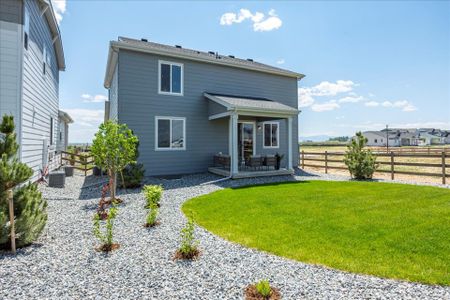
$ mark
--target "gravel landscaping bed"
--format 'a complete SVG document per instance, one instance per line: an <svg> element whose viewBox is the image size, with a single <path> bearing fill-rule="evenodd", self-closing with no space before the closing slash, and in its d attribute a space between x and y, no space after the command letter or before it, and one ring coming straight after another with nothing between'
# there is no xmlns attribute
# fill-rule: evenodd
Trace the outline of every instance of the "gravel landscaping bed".
<svg viewBox="0 0 450 300"><path fill-rule="evenodd" d="M144 200L139 189L120 191L118 196L125 202L120 205L114 235L121 248L109 254L98 253L93 248L99 244L92 234L92 217L100 196L100 185L106 178L76 176L66 178L66 189L54 189L42 186L41 190L48 200L48 224L42 236L34 245L19 250L16 257L0 251L0 299L76 299L80 298L117 299L242 299L245 286L261 279L267 279L280 290L284 299L450 299L450 287L431 286L349 273L297 262L243 247L224 240L201 228L196 231L202 253L198 260L190 262L172 260L179 243L179 232L186 221L179 207L188 199L226 187L271 182L324 179L331 180L348 180L341 176L298 173L296 177L288 176L267 178L232 180L209 184L203 184L221 177L208 174L200 174L169 180L150 178L147 183L164 185L165 190L161 203L159 220L161 225L151 228L143 228L145 219Z"/></svg>

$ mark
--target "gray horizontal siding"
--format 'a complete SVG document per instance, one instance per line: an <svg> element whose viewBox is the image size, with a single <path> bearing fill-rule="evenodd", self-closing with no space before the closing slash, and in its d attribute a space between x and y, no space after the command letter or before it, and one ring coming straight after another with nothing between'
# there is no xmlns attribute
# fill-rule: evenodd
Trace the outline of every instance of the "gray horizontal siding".
<svg viewBox="0 0 450 300"><path fill-rule="evenodd" d="M208 121L209 109L208 101L202 96L205 91L217 93L269 98L297 108L297 79L252 71L171 58L121 50L119 54L119 85L118 96L120 100L118 104L119 122L127 124L140 138L140 156L139 160L145 164L147 175L192 173L206 171L211 164L213 154L219 152L228 153L228 118ZM186 151L155 151L155 116L186 117ZM176 62L184 64L184 96L158 95L158 59ZM297 144L297 137L296 120L294 120L293 145ZM294 147L295 164L298 150ZM280 132L280 140L284 133Z"/></svg>
<svg viewBox="0 0 450 300"><path fill-rule="evenodd" d="M23 4L21 0L1 0L0 3L0 21L3 21L18 24L23 24L22 16L23 8Z"/></svg>
<svg viewBox="0 0 450 300"><path fill-rule="evenodd" d="M53 117L53 144L56 150L56 145L58 138L58 96L59 72L49 27L45 17L41 15L40 9L38 1L26 0L25 5L29 12L30 16L30 27L29 46L28 50L24 50L23 73L22 114L22 136L21 140L22 154L22 161L26 163L35 170L35 177L41 167L42 169L43 147L43 138L50 140L50 118ZM44 75L42 71L43 50L45 44L47 52L50 56L50 67L47 66L47 71Z"/></svg>

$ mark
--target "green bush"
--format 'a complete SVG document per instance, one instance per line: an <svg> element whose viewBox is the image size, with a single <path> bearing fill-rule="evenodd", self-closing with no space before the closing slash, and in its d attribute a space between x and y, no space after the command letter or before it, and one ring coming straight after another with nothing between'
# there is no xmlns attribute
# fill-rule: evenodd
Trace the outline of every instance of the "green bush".
<svg viewBox="0 0 450 300"><path fill-rule="evenodd" d="M122 171L123 181L123 183L121 179L120 183L120 187L123 188L134 188L139 187L141 186L145 171L144 168L143 164L139 163L131 163ZM124 185L125 182L125 187Z"/></svg>
<svg viewBox="0 0 450 300"><path fill-rule="evenodd" d="M102 221L100 215L96 212L93 219L94 223L93 230L94 235L98 238L101 243L102 243L101 248L104 251L111 251L113 243L113 234L114 220L117 214L118 210L116 206L112 206L107 213L107 217L105 222ZM101 229L101 224L105 224L105 228L104 233Z"/></svg>
<svg viewBox="0 0 450 300"><path fill-rule="evenodd" d="M198 253L198 242L195 238L195 224L194 217L190 216L185 226L181 231L181 245L179 249L179 252L183 258L191 258L195 257Z"/></svg>
<svg viewBox="0 0 450 300"><path fill-rule="evenodd" d="M272 291L272 290L268 281L269 280L260 280L262 281L257 282L255 286L257 290L260 295L266 298L269 297Z"/></svg>
<svg viewBox="0 0 450 300"><path fill-rule="evenodd" d="M376 158L369 149L364 149L367 143L367 138L364 137L361 132L357 132L355 137L347 147L349 147L344 157L344 162L347 166L350 173L352 177L359 180L366 179L371 179L377 167Z"/></svg>
<svg viewBox="0 0 450 300"><path fill-rule="evenodd" d="M157 221L156 221L158 213L158 208L156 205L152 204L146 218L146 225L147 227L151 227L155 225L156 225Z"/></svg>
<svg viewBox="0 0 450 300"><path fill-rule="evenodd" d="M38 238L45 226L47 221L47 202L42 197L36 183L28 183L33 173L32 169L25 164L19 161L17 153L19 146L16 140L16 136L13 116L9 116L5 115L0 126L0 249L11 249L11 225L9 221L9 208L7 196L8 190L13 190L13 206L15 229L15 243L16 247L22 247L30 244Z"/></svg>
<svg viewBox="0 0 450 300"><path fill-rule="evenodd" d="M146 199L146 208L151 208L153 205L158 207L161 205L159 204L162 194L163 190L162 186L158 185L145 185L143 189L143 192Z"/></svg>

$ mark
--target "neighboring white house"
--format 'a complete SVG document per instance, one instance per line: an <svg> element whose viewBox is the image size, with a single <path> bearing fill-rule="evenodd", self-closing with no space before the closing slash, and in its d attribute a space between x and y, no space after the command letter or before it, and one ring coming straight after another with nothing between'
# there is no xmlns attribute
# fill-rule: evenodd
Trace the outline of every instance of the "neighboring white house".
<svg viewBox="0 0 450 300"><path fill-rule="evenodd" d="M41 170L48 166L53 166L57 160L57 150L63 150L67 144L68 130L67 124L72 121L68 115L59 111L59 72L65 70L65 61L60 33L54 12L49 0L0 0L0 115L8 114L14 116L18 140L20 147L19 155L20 159L34 170L33 179L37 179Z"/></svg>
<svg viewBox="0 0 450 300"><path fill-rule="evenodd" d="M379 147L383 147L387 146L387 144L388 138L386 132L380 131L367 131L362 133L364 137L366 137L368 141L367 144L369 146ZM397 134L389 132L389 146L395 147L400 145L400 141L397 135Z"/></svg>

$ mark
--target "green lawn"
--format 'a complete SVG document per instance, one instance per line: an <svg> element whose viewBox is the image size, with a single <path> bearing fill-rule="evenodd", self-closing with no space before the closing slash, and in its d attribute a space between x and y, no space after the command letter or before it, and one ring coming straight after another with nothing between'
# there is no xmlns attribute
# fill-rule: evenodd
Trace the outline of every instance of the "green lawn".
<svg viewBox="0 0 450 300"><path fill-rule="evenodd" d="M304 182L275 184L222 190L187 201L183 206L184 213L193 212L196 220L199 225L224 238L248 246L300 261L328 266L334 268L348 271L433 284L450 285L450 190L441 188L385 183L365 182L342 182L310 181Z"/></svg>

